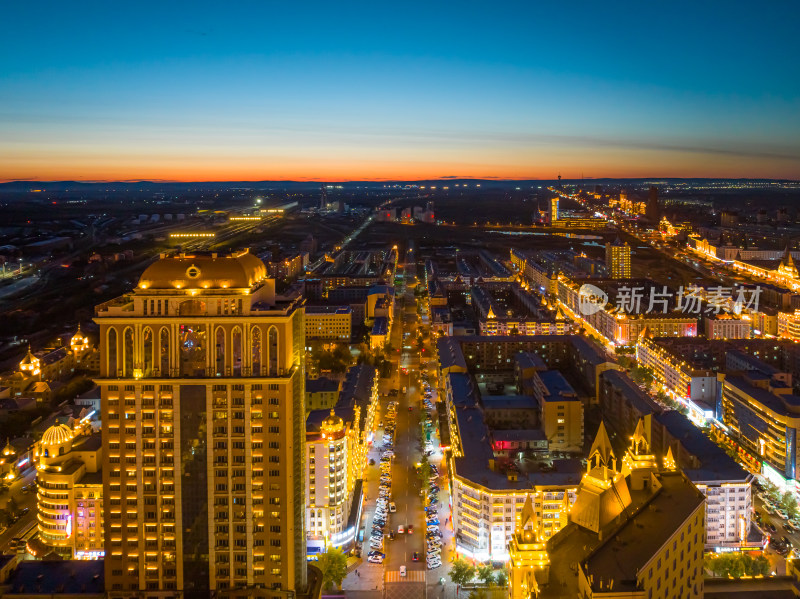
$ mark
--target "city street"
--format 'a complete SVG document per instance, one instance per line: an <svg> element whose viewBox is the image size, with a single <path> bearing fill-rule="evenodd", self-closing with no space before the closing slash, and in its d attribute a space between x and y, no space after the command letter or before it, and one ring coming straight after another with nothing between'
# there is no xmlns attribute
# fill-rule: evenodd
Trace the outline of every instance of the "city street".
<svg viewBox="0 0 800 599"><path fill-rule="evenodd" d="M10 553L10 543L13 538L17 537L35 523L37 508L35 486L26 493L21 492L23 487L29 485L35 481L35 468L30 468L24 472L24 476L14 481L9 489L0 495L0 505L4 510L12 496L16 503L18 511L27 508L29 511L0 534L0 553Z"/></svg>
<svg viewBox="0 0 800 599"><path fill-rule="evenodd" d="M417 272L412 261L402 266L406 282L405 293L396 297L396 316L391 337L393 377L381 381L378 421L388 424L387 407L392 400L397 402L393 451L391 499L397 506L397 511L388 515L385 531L384 550L386 557L382 565L368 563L365 559L344 581L343 587L354 596L370 596L385 589L385 596L394 599L421 597L433 586L437 586L436 597L443 592L438 580L446 575L446 567L450 558L451 530L447 530L449 513L448 485L445 478L446 469L435 430L430 440L435 450L428 460L439 469L440 504L439 517L443 534L442 567L428 571L426 567L425 542L426 522L423 509L422 483L415 470L422 457L422 436L421 421L425 413L420 380L420 351L417 345L418 319L413 281ZM384 429L379 427L374 446L369 457L376 465L368 467L365 489L367 496L364 513L365 541L363 545L362 559L370 549L368 539L372 526L376 499L379 493L380 461ZM435 393L434 373L430 371L429 376ZM391 389L398 389L397 395L390 396ZM406 575L402 576L399 571L405 565ZM394 532L395 540L387 538L390 532ZM434 410L431 414L434 422L438 420ZM418 562L412 558L416 551ZM408 534L409 524L414 531ZM400 525L405 532L398 533ZM425 370L431 368L426 361Z"/></svg>

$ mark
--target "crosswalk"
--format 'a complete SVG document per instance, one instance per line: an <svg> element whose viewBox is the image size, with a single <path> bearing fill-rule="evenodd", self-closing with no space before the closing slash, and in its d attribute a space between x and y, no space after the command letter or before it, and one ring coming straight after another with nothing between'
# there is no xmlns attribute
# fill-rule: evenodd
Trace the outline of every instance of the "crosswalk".
<svg viewBox="0 0 800 599"><path fill-rule="evenodd" d="M390 571L386 572L386 582L425 582L425 572L420 570L410 570L406 572L406 576L401 576L399 571Z"/></svg>

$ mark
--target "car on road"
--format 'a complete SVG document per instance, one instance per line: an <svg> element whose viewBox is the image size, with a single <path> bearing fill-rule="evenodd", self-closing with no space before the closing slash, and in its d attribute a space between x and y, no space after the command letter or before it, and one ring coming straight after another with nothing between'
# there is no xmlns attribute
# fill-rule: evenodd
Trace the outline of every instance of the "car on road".
<svg viewBox="0 0 800 599"><path fill-rule="evenodd" d="M407 534L412 534L413 532L413 525L411 525L409 524L407 528Z"/></svg>
<svg viewBox="0 0 800 599"><path fill-rule="evenodd" d="M400 576L405 577L407 572L407 569L405 565L401 565L400 568L399 573L400 571Z"/></svg>
<svg viewBox="0 0 800 599"><path fill-rule="evenodd" d="M392 501L389 505L389 512L391 513L395 513L396 511L396 504L393 502Z"/></svg>
<svg viewBox="0 0 800 599"><path fill-rule="evenodd" d="M368 562L378 564L382 564L384 560L384 558L376 555L377 556L369 556L368 558Z"/></svg>
<svg viewBox="0 0 800 599"><path fill-rule="evenodd" d="M413 552L412 557L412 561L419 561L419 553L417 552Z"/></svg>
<svg viewBox="0 0 800 599"><path fill-rule="evenodd" d="M405 531L405 529L403 525L399 525L397 530L398 534L403 534Z"/></svg>

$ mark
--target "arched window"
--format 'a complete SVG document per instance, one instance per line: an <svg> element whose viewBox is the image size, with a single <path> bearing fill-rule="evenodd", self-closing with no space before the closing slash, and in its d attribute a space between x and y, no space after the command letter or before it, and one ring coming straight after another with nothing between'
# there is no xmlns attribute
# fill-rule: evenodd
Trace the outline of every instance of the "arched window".
<svg viewBox="0 0 800 599"><path fill-rule="evenodd" d="M159 336L159 362L160 376L164 377L170 375L169 371L170 357L170 342L169 331L166 327L162 327Z"/></svg>
<svg viewBox="0 0 800 599"><path fill-rule="evenodd" d="M225 376L225 361L226 349L225 330L222 326L216 328L215 337L215 372L217 376Z"/></svg>
<svg viewBox="0 0 800 599"><path fill-rule="evenodd" d="M152 329L150 327L146 327L143 332L143 375L146 377L150 377L153 373L154 351L154 337Z"/></svg>
<svg viewBox="0 0 800 599"><path fill-rule="evenodd" d="M269 365L268 376L278 376L278 332L276 327L271 326L268 331L268 353Z"/></svg>
<svg viewBox="0 0 800 599"><path fill-rule="evenodd" d="M134 359L134 336L132 328L129 327L124 330L123 337L123 352L124 368L123 377L133 377Z"/></svg>
<svg viewBox="0 0 800 599"><path fill-rule="evenodd" d="M252 369L252 376L261 376L262 348L261 328L255 325L251 330Z"/></svg>
<svg viewBox="0 0 800 599"><path fill-rule="evenodd" d="M239 326L235 326L232 332L231 341L231 349L233 373L234 376L241 376L242 360L242 330Z"/></svg>
<svg viewBox="0 0 800 599"><path fill-rule="evenodd" d="M116 329L113 327L109 327L107 333L107 375L113 378L117 376L117 371L119 367L118 360L118 342Z"/></svg>
<svg viewBox="0 0 800 599"><path fill-rule="evenodd" d="M179 337L180 376L201 377L206 376L206 348L207 342L205 325L190 324L181 324L179 328L180 339Z"/></svg>

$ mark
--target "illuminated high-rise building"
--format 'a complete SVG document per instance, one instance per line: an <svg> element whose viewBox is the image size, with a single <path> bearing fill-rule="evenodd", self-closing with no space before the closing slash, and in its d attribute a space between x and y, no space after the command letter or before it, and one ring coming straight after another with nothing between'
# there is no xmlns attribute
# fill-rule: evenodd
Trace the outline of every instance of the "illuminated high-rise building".
<svg viewBox="0 0 800 599"><path fill-rule="evenodd" d="M555 197L550 199L549 204L549 220L551 225L555 223L559 220L559 198Z"/></svg>
<svg viewBox="0 0 800 599"><path fill-rule="evenodd" d="M105 579L109 597L128 597L137 592L150 597L293 597L306 589L304 511L304 323L301 297L279 297L262 261L247 251L231 255L166 255L145 270L134 292L97 306L95 320L100 328L101 361L99 383L102 397Z"/></svg>
<svg viewBox="0 0 800 599"><path fill-rule="evenodd" d="M82 420L74 429L62 423L52 426L46 430L36 447L35 456L37 475L38 540L42 546L42 556L51 550L67 559L95 559L103 557L103 519L101 466L101 434L93 433L87 419Z"/></svg>
<svg viewBox="0 0 800 599"><path fill-rule="evenodd" d="M612 243L607 243L605 247L606 253L606 267L611 278L619 279L631 277L631 249L629 243L624 243L618 238Z"/></svg>

